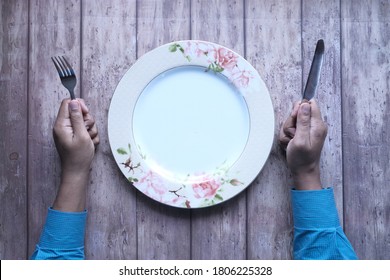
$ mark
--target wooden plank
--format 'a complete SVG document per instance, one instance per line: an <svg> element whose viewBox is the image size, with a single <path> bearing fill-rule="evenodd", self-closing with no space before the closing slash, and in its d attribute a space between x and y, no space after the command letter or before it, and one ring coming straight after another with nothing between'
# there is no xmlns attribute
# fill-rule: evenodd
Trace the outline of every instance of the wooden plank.
<svg viewBox="0 0 390 280"><path fill-rule="evenodd" d="M305 86L310 68L317 40L322 38L325 43L325 53L321 76L320 84L317 90L316 99L320 107L323 118L328 125L328 134L324 144L323 151L321 157L321 178L323 187L333 187L340 220L342 224L343 218L342 169L342 144L341 97L341 83L340 32L340 0L325 0L317 1L307 0L302 2L302 33L303 87Z"/></svg>
<svg viewBox="0 0 390 280"><path fill-rule="evenodd" d="M280 128L290 112L294 102L301 98L301 82L302 78L301 59L301 1L297 0L286 2L282 5L276 1L268 1L247 0L245 5L246 23L246 49L247 59L255 66L268 88L273 102L275 114L275 139L269 159L258 177L248 190L248 255L248 259L291 259L292 232L292 222L290 200L290 188L292 181L286 166L285 158L277 141Z"/></svg>
<svg viewBox="0 0 390 280"><path fill-rule="evenodd" d="M82 95L96 119L99 131L101 142L98 148L92 168L87 205L89 216L86 237L86 257L90 259L135 259L137 251L136 236L136 194L120 171L115 162L109 146L107 127L108 111L111 98L119 81L135 60L136 48L135 44L136 38L136 1L117 0L113 1L82 1L82 75L81 79Z"/></svg>
<svg viewBox="0 0 390 280"><path fill-rule="evenodd" d="M347 1L341 2L342 28L342 67L343 121L344 205L345 230L360 259L390 259L390 209L389 205L390 197L390 169L389 156L390 134L390 42L390 2L379 0L353 2Z"/></svg>
<svg viewBox="0 0 390 280"><path fill-rule="evenodd" d="M138 192L137 207L138 247L138 259L190 259L190 212L182 209L178 209L159 204L153 201L142 194ZM137 11L137 24L138 22L137 39L138 57L154 48L166 43L189 38L190 24L190 1L172 1L170 0L158 1L147 0L138 2Z"/></svg>
<svg viewBox="0 0 390 280"><path fill-rule="evenodd" d="M192 212L192 259L246 259L246 196L244 191L244 193L223 204L211 208L199 209ZM193 0L191 8L191 38L196 39L214 42L225 46L232 49L238 53L244 56L244 5L243 1L217 1Z"/></svg>
<svg viewBox="0 0 390 280"><path fill-rule="evenodd" d="M69 93L62 85L50 57L57 55L66 55L78 74L79 73L80 39L80 0L64 1L31 0L30 4L29 63L29 81L28 86L29 90L28 135L28 149L29 153L28 164L28 177L29 249L30 256L38 241L47 212L47 208L52 205L59 184L60 172L60 164L52 136L52 127L56 117L61 100L68 97ZM76 95L79 95L80 83L76 87Z"/></svg>
<svg viewBox="0 0 390 280"><path fill-rule="evenodd" d="M0 153L2 161L0 169L0 259L25 259L27 255L27 187L26 183L27 173L27 115L28 43L28 2L21 0L8 0L0 2L0 86L1 90L0 115Z"/></svg>

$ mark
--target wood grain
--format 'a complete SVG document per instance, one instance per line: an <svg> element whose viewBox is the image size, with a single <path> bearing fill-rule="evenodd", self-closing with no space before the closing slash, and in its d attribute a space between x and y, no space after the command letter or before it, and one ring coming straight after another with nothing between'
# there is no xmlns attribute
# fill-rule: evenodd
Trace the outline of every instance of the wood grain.
<svg viewBox="0 0 390 280"><path fill-rule="evenodd" d="M220 206L193 211L192 216L192 259L246 259L246 197L245 193L234 198L230 201L224 203ZM192 1L191 12L191 35L192 39L196 39L215 42L232 49L238 53L244 56L244 1L216 1L196 0Z"/></svg>
<svg viewBox="0 0 390 280"><path fill-rule="evenodd" d="M137 219L138 241L138 259L189 259L191 251L190 235L190 212L160 204L154 201L142 194L138 192L137 201ZM137 24L138 28L137 33L137 41L138 57L159 46L170 42L189 38L190 24L190 1L173 1L169 0L159 1L147 1L138 1L137 9L138 13Z"/></svg>
<svg viewBox="0 0 390 280"><path fill-rule="evenodd" d="M135 259L137 254L136 207L136 194L120 171L115 162L110 149L107 128L108 112L111 98L120 79L135 60L136 50L136 1L129 1L121 0L109 1L100 0L82 2L82 76L81 80L82 90L82 95L95 117L98 127L101 142L96 153L94 163L92 167L87 208L89 212L86 240L86 257L93 259Z"/></svg>
<svg viewBox="0 0 390 280"><path fill-rule="evenodd" d="M275 133L275 140L268 160L260 174L248 191L248 259L286 259L291 258L292 230L292 222L290 200L290 188L292 184L290 176L286 166L285 158L278 144L279 129L291 110L294 102L301 98L301 77L302 73L301 66L301 2L297 0L279 5L277 1L254 1L248 0L246 4L246 47L247 58L256 68L267 86L274 105L276 122Z"/></svg>
<svg viewBox="0 0 390 280"><path fill-rule="evenodd" d="M0 113L0 156L2 161L0 168L0 259L24 259L27 255L27 184L27 170L26 166L27 156L27 101L28 59L28 2L11 0L0 2L0 86L1 92Z"/></svg>
<svg viewBox="0 0 390 280"><path fill-rule="evenodd" d="M390 253L390 163L389 159L390 131L390 3L386 1L360 1L359 5L345 0L341 5L342 25L342 68L343 110L343 135L344 199L345 230L360 259L390 259Z"/></svg>
<svg viewBox="0 0 390 280"><path fill-rule="evenodd" d="M290 112L293 102L300 99L317 39L321 37L325 39L326 52L320 86L317 95L323 116L329 127L321 162L323 186L334 186L338 209L347 234L360 259L390 259L390 155L390 2L381 0L331 1L296 0L282 2L274 0L177 0L171 1L143 0L85 1L3 0L0 5L0 87L2 94L0 105L0 154L3 160L0 169L0 259L23 259L30 256L38 240L47 212L55 197L60 175L59 159L52 138L52 128L61 99L68 97L68 92L62 85L50 59L53 55L66 55L75 69L78 79L76 95L84 97L97 122L102 140L92 168L87 206L89 213L86 238L86 257L92 259L291 259L292 223L289 190L292 182L283 154L276 141L282 123ZM228 47L245 56L256 68L268 87L276 115L275 140L269 159L259 175L246 192L217 207L185 211L158 204L132 188L115 163L108 143L107 116L111 97L121 77L137 58L156 47L168 42L183 39L198 39L212 41Z"/></svg>
<svg viewBox="0 0 390 280"><path fill-rule="evenodd" d="M69 93L62 85L50 57L57 55L66 55L76 72L80 73L79 63L80 49L80 1L76 0L68 1L55 1L31 0L29 6L30 10L29 51L29 93L28 100L29 104L28 119L28 203L29 223L28 251L30 256L39 238L46 216L48 207L52 205L59 184L60 172L59 158L55 148L52 136L52 129L61 100L69 97ZM80 83L75 88L75 95L79 95Z"/></svg>

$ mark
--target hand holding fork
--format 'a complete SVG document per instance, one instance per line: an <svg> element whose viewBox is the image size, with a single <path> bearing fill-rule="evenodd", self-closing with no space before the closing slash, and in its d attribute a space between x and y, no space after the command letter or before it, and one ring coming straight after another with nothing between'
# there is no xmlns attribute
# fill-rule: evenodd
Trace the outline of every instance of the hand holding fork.
<svg viewBox="0 0 390 280"><path fill-rule="evenodd" d="M95 148L99 143L99 137L97 127L95 121L86 105L82 99L76 99L74 95L74 89L77 81L74 71L65 57L51 57L59 75L62 83L69 91L72 100L64 99L61 104L53 129L53 134L57 150L60 156L62 170L60 187L53 205L53 209L68 212L81 212L85 210L86 192L91 165L95 154Z"/></svg>
<svg viewBox="0 0 390 280"><path fill-rule="evenodd" d="M54 135L62 133L62 124L68 122L66 126L71 129L71 134L75 135L76 130L85 136L89 135L94 145L99 144L99 138L97 137L97 130L94 118L90 114L88 109L83 99L75 98L74 89L77 81L74 71L64 56L51 58L58 72L62 83L69 91L71 98L71 100L64 99L61 106L54 129ZM56 133L57 129L60 133ZM81 129L82 126L85 129Z"/></svg>

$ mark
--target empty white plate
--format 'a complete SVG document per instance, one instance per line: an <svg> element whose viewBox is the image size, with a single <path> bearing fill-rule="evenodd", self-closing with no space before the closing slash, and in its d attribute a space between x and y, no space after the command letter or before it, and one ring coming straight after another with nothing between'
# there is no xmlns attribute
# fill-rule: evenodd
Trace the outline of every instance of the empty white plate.
<svg viewBox="0 0 390 280"><path fill-rule="evenodd" d="M129 69L116 88L109 111L108 128L110 143L114 157L124 175L141 192L158 201L172 206L188 208L206 207L225 201L241 192L255 179L268 157L273 142L274 118L272 104L266 87L255 69L239 55L224 47L213 43L200 41L181 41L162 46L144 55Z"/></svg>

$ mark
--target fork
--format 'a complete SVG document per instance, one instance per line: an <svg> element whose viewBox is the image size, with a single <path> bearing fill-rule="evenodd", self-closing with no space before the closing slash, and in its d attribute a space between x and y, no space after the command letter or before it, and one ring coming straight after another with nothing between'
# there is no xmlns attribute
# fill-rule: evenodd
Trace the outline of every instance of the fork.
<svg viewBox="0 0 390 280"><path fill-rule="evenodd" d="M75 99L74 90L77 81L75 73L73 69L64 56L60 57L60 56L56 57L51 57L52 60L57 70L60 77L62 83L65 88L67 88L73 101Z"/></svg>

